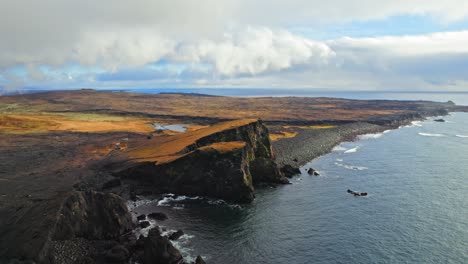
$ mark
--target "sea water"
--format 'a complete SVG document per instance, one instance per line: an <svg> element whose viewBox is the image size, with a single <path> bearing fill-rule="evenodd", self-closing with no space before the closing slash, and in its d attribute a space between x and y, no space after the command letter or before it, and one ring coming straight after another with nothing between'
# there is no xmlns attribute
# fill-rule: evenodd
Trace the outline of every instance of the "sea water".
<svg viewBox="0 0 468 264"><path fill-rule="evenodd" d="M196 197L178 197L169 196L149 202L137 208L140 212L163 211L169 216L169 220L157 224L169 229L183 229L187 235L179 244L185 255L191 257L202 255L211 263L235 264L240 263L450 263L468 263L468 113L452 113L444 123L436 122L431 118L423 122L415 122L411 125L382 133L361 136L356 142L344 142L328 154L314 160L302 168L302 174L292 180L293 184L257 191L255 201L248 205L233 205L220 201ZM356 197L347 193L347 189L368 193L368 197ZM322 176L309 176L304 170L313 166Z"/></svg>

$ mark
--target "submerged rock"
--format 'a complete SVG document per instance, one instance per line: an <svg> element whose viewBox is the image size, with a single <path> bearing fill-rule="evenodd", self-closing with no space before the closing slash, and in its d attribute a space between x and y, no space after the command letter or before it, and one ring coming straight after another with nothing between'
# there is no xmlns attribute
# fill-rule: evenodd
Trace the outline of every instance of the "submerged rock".
<svg viewBox="0 0 468 264"><path fill-rule="evenodd" d="M433 121L438 122L447 122L443 119L436 119Z"/></svg>

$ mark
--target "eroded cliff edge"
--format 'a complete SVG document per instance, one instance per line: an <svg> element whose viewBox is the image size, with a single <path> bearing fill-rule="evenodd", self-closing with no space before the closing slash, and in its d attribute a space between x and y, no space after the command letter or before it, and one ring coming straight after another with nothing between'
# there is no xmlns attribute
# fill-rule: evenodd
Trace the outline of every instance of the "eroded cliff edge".
<svg viewBox="0 0 468 264"><path fill-rule="evenodd" d="M110 166L116 176L147 186L151 184L157 192L169 192L177 194L209 196L235 202L249 202L253 200L255 186L263 183L272 184L279 184L289 182L282 175L277 166L269 136L268 130L259 120L251 119L245 119L220 123L206 128L169 137L163 138L150 139L142 145L129 149L115 157Z"/></svg>

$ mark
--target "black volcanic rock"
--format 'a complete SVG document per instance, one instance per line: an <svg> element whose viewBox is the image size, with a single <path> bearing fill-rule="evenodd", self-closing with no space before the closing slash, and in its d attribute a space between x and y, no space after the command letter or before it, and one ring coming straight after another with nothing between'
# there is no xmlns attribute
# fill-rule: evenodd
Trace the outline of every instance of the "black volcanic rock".
<svg viewBox="0 0 468 264"><path fill-rule="evenodd" d="M315 169L311 168L310 167L307 171L308 174L312 176L312 175L314 176L318 176L320 175Z"/></svg>
<svg viewBox="0 0 468 264"><path fill-rule="evenodd" d="M176 240L180 238L180 237L184 235L184 232L181 230L177 230L177 231L172 233L168 238L171 240Z"/></svg>
<svg viewBox="0 0 468 264"><path fill-rule="evenodd" d="M206 264L206 263L201 256L197 256L196 261L195 259L195 264Z"/></svg>
<svg viewBox="0 0 468 264"><path fill-rule="evenodd" d="M434 119L435 122L447 122L443 119Z"/></svg>
<svg viewBox="0 0 468 264"><path fill-rule="evenodd" d="M143 264L152 264L156 263L161 264L178 264L183 263L183 259L181 253L171 243L168 238L161 236L158 228L154 228L149 231L148 236L144 240L144 249Z"/></svg>
<svg viewBox="0 0 468 264"><path fill-rule="evenodd" d="M149 226L150 226L150 222L148 221L142 221L138 224L140 228L145 228Z"/></svg>
<svg viewBox="0 0 468 264"><path fill-rule="evenodd" d="M71 193L69 197L65 200L59 215L55 230L52 237L55 240L65 240L80 237L90 239L115 239L130 230L133 226L131 216L123 199L115 194L103 193L93 191L81 192L76 191Z"/></svg>
<svg viewBox="0 0 468 264"><path fill-rule="evenodd" d="M280 169L282 174L286 177L288 178L292 178L292 177L301 173L299 168L294 167L288 164L287 164Z"/></svg>
<svg viewBox="0 0 468 264"><path fill-rule="evenodd" d="M137 220L140 221L145 220L146 219L146 215L144 214L137 216Z"/></svg>

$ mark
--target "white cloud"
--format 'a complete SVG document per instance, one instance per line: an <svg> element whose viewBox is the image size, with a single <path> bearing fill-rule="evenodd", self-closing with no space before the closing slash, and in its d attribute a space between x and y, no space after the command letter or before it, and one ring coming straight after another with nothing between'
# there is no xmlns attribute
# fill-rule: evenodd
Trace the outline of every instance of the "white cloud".
<svg viewBox="0 0 468 264"><path fill-rule="evenodd" d="M185 75L203 84L230 82L243 85L272 82L292 86L343 87L347 86L386 87L400 85L404 82L420 87L433 87L439 82L441 86L449 83L464 84L468 74L462 70L453 70L455 64L460 68L466 67L464 60L468 52L468 31L438 33L416 36L404 36L365 38L344 38L321 42L293 34L283 29L292 26L312 27L326 23L341 23L379 19L400 15L416 15L427 16L440 23L448 23L466 18L468 14L468 0L416 0L398 1L376 0L292 0L288 1L272 0L213 0L195 1L173 0L134 0L69 1L57 0L19 0L15 1L0 1L0 72L19 65L26 68L28 76L37 81L52 82L51 77L37 70L38 65L48 65L57 68L72 64L95 68L101 67L113 73L126 68L138 68L162 60L177 64L183 64L194 71ZM63 78L59 81L76 82L75 74L72 78ZM93 76L82 76L81 80L92 80ZM177 78L185 78L184 71ZM175 75L171 70L170 77Z"/></svg>
<svg viewBox="0 0 468 264"><path fill-rule="evenodd" d="M233 35L226 36L223 40L216 42L207 40L196 43L183 46L177 51L174 59L196 63L208 63L213 64L218 73L229 76L246 74L253 75L266 72L277 71L290 68L294 66L303 64L312 65L322 65L327 64L328 60L333 56L333 52L326 44L310 40L290 33L285 31L276 31L266 28L255 28L249 27L246 31L238 32Z"/></svg>

